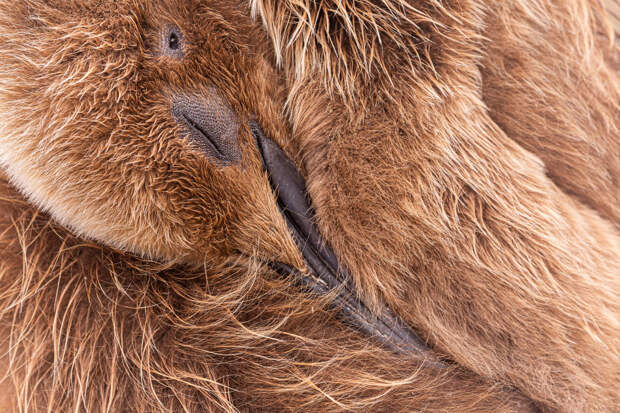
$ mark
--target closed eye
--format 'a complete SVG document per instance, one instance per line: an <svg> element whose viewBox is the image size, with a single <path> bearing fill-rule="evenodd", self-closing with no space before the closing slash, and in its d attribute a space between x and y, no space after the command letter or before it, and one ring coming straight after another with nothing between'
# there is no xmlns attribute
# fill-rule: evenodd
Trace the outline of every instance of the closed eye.
<svg viewBox="0 0 620 413"><path fill-rule="evenodd" d="M236 113L213 91L209 91L202 96L194 95L179 95L173 98L172 107L172 114L174 118L182 127L184 136L201 149L203 153L218 165L226 166L238 163L241 159L241 154L238 135L239 124Z"/></svg>
<svg viewBox="0 0 620 413"><path fill-rule="evenodd" d="M187 114L183 113L182 116L183 119L191 129L200 134L205 139L200 139L201 144L210 144L213 150L217 153L217 157L221 159L225 159L225 156L220 149L216 143L215 139L208 133L202 128L201 128L199 124L191 119Z"/></svg>

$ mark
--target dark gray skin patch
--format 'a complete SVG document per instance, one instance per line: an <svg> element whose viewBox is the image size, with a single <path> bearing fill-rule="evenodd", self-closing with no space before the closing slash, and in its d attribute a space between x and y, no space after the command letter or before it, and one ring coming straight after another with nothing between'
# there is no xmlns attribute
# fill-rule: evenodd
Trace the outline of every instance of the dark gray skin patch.
<svg viewBox="0 0 620 413"><path fill-rule="evenodd" d="M203 96L181 95L174 97L172 105L172 113L175 120L181 125L184 135L195 145L200 149L215 163L221 166L228 166L239 163L241 159L241 154L238 137L239 123L236 114L214 90Z"/></svg>

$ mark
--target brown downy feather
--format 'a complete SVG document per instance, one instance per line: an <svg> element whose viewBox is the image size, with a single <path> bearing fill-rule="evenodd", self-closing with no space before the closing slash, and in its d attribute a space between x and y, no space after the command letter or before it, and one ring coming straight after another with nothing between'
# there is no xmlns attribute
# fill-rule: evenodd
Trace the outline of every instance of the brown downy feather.
<svg viewBox="0 0 620 413"><path fill-rule="evenodd" d="M364 1L256 0L250 5L267 30L250 20L245 2L199 1L0 0L0 159L8 177L0 181L0 323L4 336L6 380L0 380L0 390L9 389L9 407L19 412L392 411L475 412L572 411L615 411L620 393L618 269L620 249L613 209L617 177L609 156L617 151L617 52L600 26L596 9L582 1L511 0L505 7L492 7L480 1ZM265 260L278 259L303 268L300 256L280 216L247 127L252 118L291 155L306 176L322 233L351 270L360 293L370 302L384 301L428 339L437 355L455 362L444 370L424 367L416 356L395 355L338 321L324 299L309 296L265 267ZM170 110L170 95L181 92L208 94L215 89L239 117L240 165L220 168L182 137ZM562 39L582 36L573 50L568 44L561 60L584 83L556 82L550 72L528 67L527 35L518 46L524 73L509 65L488 69L499 58L517 53L507 33L516 29L536 34L540 64L557 62L559 55L542 51ZM562 169L550 165L555 156L534 132L557 139L565 128L598 158L579 157L580 165L595 170L592 186L573 182L587 175L575 173L569 181L582 192L571 191ZM161 34L172 25L183 31L183 60L161 54ZM532 78L520 85L524 106L505 112L500 89L515 90L514 80L530 69ZM588 112L585 125L561 113L577 108ZM545 134L534 125L515 132L514 125L531 120L545 124ZM536 22L566 21L550 28L547 41ZM530 118L541 102L557 108ZM591 47L585 56L578 55L583 44ZM556 87L563 104L549 92ZM609 188L607 195L591 188Z"/></svg>
<svg viewBox="0 0 620 413"><path fill-rule="evenodd" d="M195 269L163 266L77 238L31 207L4 183L2 207L9 215L2 220L0 291L3 324L8 333L10 382L16 391L17 411L40 412L76 411L93 412L322 411L423 411L520 412L529 409L528 401L503 385L489 383L456 366L439 370L422 368L415 358L403 358L380 348L337 322L321 300L311 299L255 261L239 258Z"/></svg>
<svg viewBox="0 0 620 413"><path fill-rule="evenodd" d="M440 370L423 368L417 355L397 356L338 322L321 300L308 296L264 267L264 259L276 259L301 267L300 256L281 218L248 131L247 120L256 118L267 134L291 152L290 132L282 117L282 82L269 62L274 60L268 39L238 6L228 1L205 4L195 1L44 1L0 2L0 113L0 158L13 184L2 178L0 216L0 308L7 379L2 381L12 394L9 408L24 412L86 411L90 412L319 411L373 410L382 411L524 411L531 403L508 385L483 379L456 365ZM171 112L171 95L188 92L209 95L215 89L238 115L241 163L227 168L216 165L182 136ZM182 32L183 58L178 60L163 52L161 35L171 26Z"/></svg>
<svg viewBox="0 0 620 413"><path fill-rule="evenodd" d="M618 50L599 3L582 1L513 0L497 5L479 1L387 1L378 2L254 0L254 13L262 16L287 77L287 105L300 161L305 167L322 231L355 276L360 293L368 300L386 301L442 352L486 378L511 384L542 405L562 411L615 411L620 402L620 296L620 244L618 231L619 181L619 105ZM384 12L380 31L363 23L373 5ZM341 63L350 49L362 59L356 66ZM380 55L359 51L381 45ZM399 37L413 34L408 45ZM355 38L371 39L357 45Z"/></svg>

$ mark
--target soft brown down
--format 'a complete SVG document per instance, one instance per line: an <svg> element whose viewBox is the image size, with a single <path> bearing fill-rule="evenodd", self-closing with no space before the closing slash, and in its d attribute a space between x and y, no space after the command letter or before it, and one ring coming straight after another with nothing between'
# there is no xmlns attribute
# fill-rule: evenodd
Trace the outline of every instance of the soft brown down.
<svg viewBox="0 0 620 413"><path fill-rule="evenodd" d="M602 6L597 0L321 0L0 0L0 193L0 412L171 412L239 411L612 412L620 410L620 56ZM302 259L280 215L247 125L254 118L287 152L307 178L320 230L352 273L361 296L370 304L386 303L426 339L436 355L452 362L445 370L422 365L417 354L397 355L339 322L325 300L312 297L268 269L264 262L275 259L303 268ZM239 165L217 166L183 136L170 110L171 97L179 93L209 94L215 89L238 115L242 158ZM173 24L183 32L184 57L179 60L161 53L161 35Z"/></svg>

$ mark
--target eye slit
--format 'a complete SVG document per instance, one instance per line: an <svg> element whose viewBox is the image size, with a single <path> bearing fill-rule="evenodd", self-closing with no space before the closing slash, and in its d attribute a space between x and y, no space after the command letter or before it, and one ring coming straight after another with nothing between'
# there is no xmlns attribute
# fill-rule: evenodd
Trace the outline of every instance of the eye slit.
<svg viewBox="0 0 620 413"><path fill-rule="evenodd" d="M184 55L184 41L182 33L178 27L172 26L165 29L162 35L161 45L162 49L162 54L178 59L181 59Z"/></svg>
<svg viewBox="0 0 620 413"><path fill-rule="evenodd" d="M180 45L180 40L178 35L175 30L171 30L169 35L168 42L168 48L175 51L179 49Z"/></svg>

